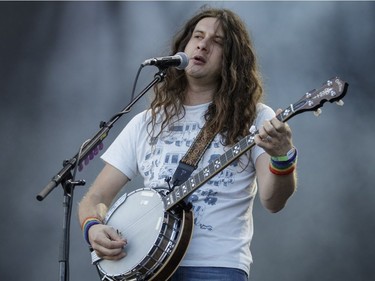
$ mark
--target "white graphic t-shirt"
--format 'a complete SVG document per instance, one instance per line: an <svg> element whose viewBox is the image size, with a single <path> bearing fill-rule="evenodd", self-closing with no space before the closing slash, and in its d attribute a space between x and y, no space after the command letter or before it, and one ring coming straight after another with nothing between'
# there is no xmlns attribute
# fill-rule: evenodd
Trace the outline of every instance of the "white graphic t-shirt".
<svg viewBox="0 0 375 281"><path fill-rule="evenodd" d="M242 156L194 192L188 199L193 204L194 222L193 238L189 245L187 252L181 264L183 266L201 266L228 267L241 269L248 273L252 259L250 251L250 245L253 234L253 220L252 215L253 201L256 193L255 168L255 162L258 156L265 151L259 147L255 145L248 153ZM167 131L157 138L150 138L148 134L149 112L145 111L135 116L123 130L103 155L102 159L118 169L131 179L140 174L143 178L145 187L160 187L167 186L165 179L173 176L179 162L193 142L196 136L204 124L204 116L209 104L204 104L195 106L185 106L186 113L184 119L171 124ZM216 136L203 156L195 172L199 171L229 149L222 146L220 136ZM271 119L274 115L274 111L269 107L263 104L259 104L257 117L254 124L257 128L266 120Z"/></svg>

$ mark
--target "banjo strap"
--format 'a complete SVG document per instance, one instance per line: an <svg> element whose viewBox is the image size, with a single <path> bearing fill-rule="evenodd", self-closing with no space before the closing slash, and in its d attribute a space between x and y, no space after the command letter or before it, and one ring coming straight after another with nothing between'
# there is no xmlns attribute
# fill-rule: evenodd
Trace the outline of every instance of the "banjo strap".
<svg viewBox="0 0 375 281"><path fill-rule="evenodd" d="M196 137L193 143L180 161L178 166L172 178L172 182L173 186L177 186L181 184L186 181L197 167L200 160L214 138L215 136L213 129L208 127L207 121Z"/></svg>

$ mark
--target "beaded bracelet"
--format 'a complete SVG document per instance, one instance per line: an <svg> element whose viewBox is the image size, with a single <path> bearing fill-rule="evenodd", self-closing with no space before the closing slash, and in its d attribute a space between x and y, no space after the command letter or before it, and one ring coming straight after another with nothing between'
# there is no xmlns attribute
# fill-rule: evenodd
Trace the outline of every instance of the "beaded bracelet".
<svg viewBox="0 0 375 281"><path fill-rule="evenodd" d="M270 172L276 175L287 175L291 173L295 170L297 159L297 154L298 154L297 150L294 146L287 154L286 156L272 157L269 166Z"/></svg>
<svg viewBox="0 0 375 281"><path fill-rule="evenodd" d="M89 217L85 219L81 226L81 228L83 231L83 235L86 242L90 245L92 244L90 242L89 239L88 235L89 229L94 225L103 223L96 217Z"/></svg>
<svg viewBox="0 0 375 281"><path fill-rule="evenodd" d="M296 158L298 153L296 148L294 147L292 147L287 153L285 156L272 156L271 159L277 162L287 162L294 161Z"/></svg>

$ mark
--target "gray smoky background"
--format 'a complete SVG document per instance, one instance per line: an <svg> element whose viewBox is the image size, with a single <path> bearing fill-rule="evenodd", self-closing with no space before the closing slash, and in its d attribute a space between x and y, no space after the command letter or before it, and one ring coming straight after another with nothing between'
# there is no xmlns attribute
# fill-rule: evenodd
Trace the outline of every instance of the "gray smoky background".
<svg viewBox="0 0 375 281"><path fill-rule="evenodd" d="M303 113L288 121L293 130L294 142L299 149L298 178L298 190L281 213L270 214L261 207L257 197L254 209L255 233L251 248L254 256L250 280L315 280L368 281L375 280L374 216L375 212L374 160L374 100L375 2L356 1L282 2L210 1L116 2L0 2L0 81L1 167L0 171L1 219L1 247L0 280L56 280L59 276L59 251L63 221L63 189L59 185L40 203L35 197L61 168L63 161L74 156L83 142L99 131L99 121L106 121L130 102L133 83L140 64L147 58L167 55L171 37L196 10L204 4L216 7L230 8L241 16L247 24L255 46L265 85L266 103L275 109L284 108L296 101L306 92L319 87L329 78L337 75L350 84L343 108L327 102L322 109L322 113L317 119L311 112ZM99 280L77 220L77 204L103 166L98 154L76 177L87 181L85 186L76 187L73 199L70 245L70 280ZM129 119L148 105L152 93L147 93L128 113L118 121L104 141L104 149L108 147ZM137 85L136 94L153 79L158 68L148 67L142 71ZM139 180L132 181L132 188L142 187Z"/></svg>

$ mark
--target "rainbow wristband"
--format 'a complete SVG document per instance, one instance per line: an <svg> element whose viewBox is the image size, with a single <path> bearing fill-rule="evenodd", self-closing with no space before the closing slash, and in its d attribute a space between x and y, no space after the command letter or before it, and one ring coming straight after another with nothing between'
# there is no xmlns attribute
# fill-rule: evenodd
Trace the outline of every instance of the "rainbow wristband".
<svg viewBox="0 0 375 281"><path fill-rule="evenodd" d="M282 175L286 175L290 174L295 170L296 164L294 163L290 166L288 168L280 169L277 168L272 165L272 161L269 166L269 169L271 172L272 173L279 176Z"/></svg>
<svg viewBox="0 0 375 281"><path fill-rule="evenodd" d="M103 223L98 218L94 217L89 217L85 219L81 226L81 227L83 231L83 235L86 242L91 246L91 244L89 240L88 234L89 230L93 225L99 224Z"/></svg>
<svg viewBox="0 0 375 281"><path fill-rule="evenodd" d="M297 150L294 146L287 154L286 156L272 157L269 166L270 172L276 175L287 175L291 173L295 170L297 159L297 154L298 154Z"/></svg>

